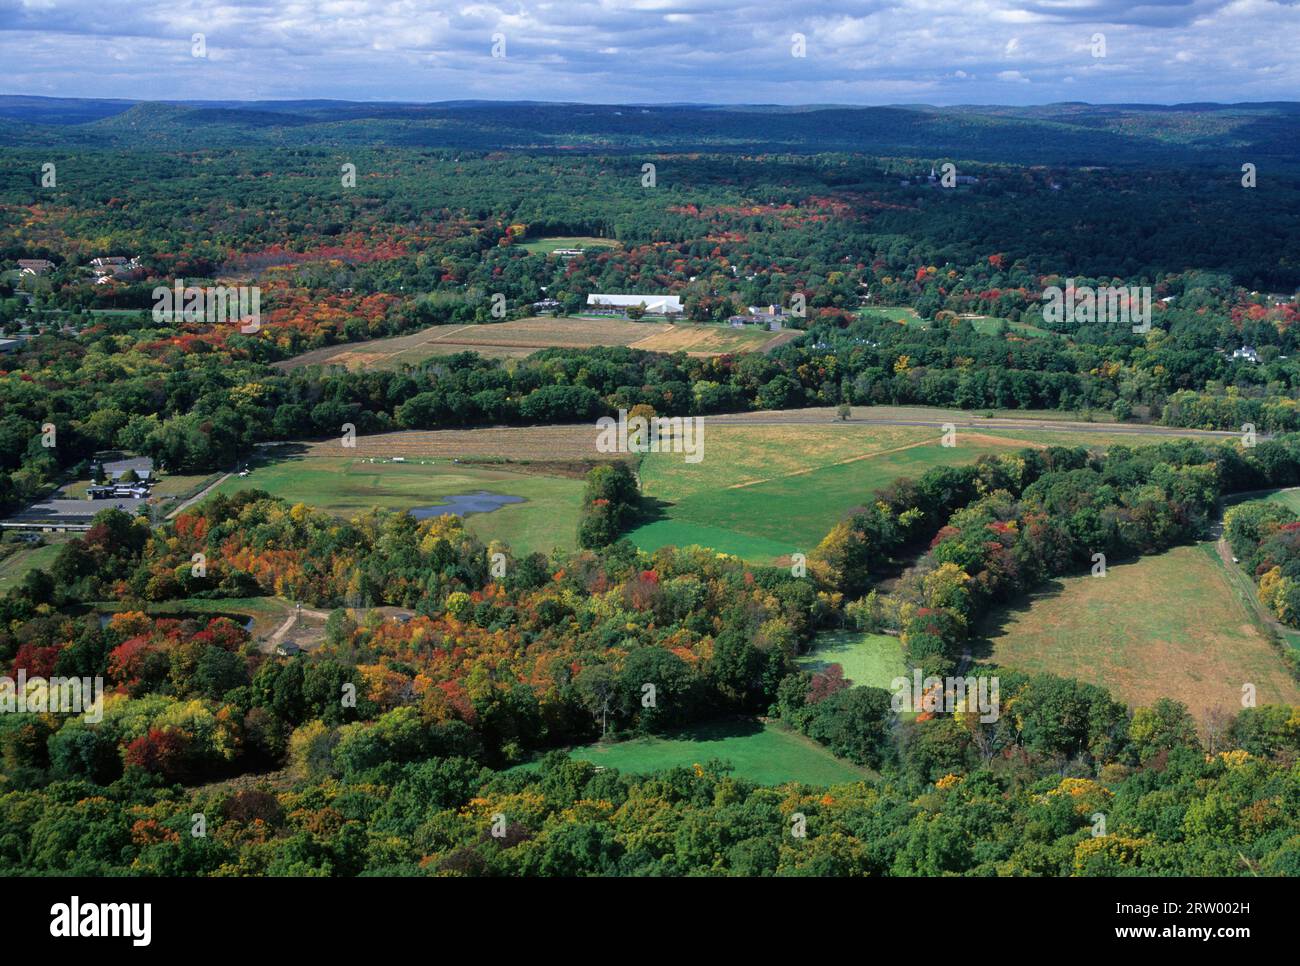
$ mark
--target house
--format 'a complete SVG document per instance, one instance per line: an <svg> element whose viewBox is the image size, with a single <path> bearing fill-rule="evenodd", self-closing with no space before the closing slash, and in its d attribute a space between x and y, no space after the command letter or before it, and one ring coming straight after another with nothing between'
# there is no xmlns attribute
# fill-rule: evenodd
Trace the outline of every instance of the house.
<svg viewBox="0 0 1300 966"><path fill-rule="evenodd" d="M110 256L92 259L90 264L93 272L99 277L98 282L102 283L106 278L123 274L140 267L139 257Z"/></svg>
<svg viewBox="0 0 1300 966"><path fill-rule="evenodd" d="M647 314L670 316L679 315L684 311L680 296L664 295L615 294L593 293L588 295L586 304L591 310L602 313L626 315L629 308L641 306Z"/></svg>
<svg viewBox="0 0 1300 966"><path fill-rule="evenodd" d="M583 254L583 249L579 248L558 248L553 250L552 254L564 258L569 258L579 256Z"/></svg>
<svg viewBox="0 0 1300 966"><path fill-rule="evenodd" d="M50 261L45 259L19 259L17 263L19 267L21 274L38 276L54 268L54 264Z"/></svg>
<svg viewBox="0 0 1300 966"><path fill-rule="evenodd" d="M303 650L300 645L292 641L284 641L277 646L276 651L277 655L289 657L301 654Z"/></svg>
<svg viewBox="0 0 1300 966"><path fill-rule="evenodd" d="M1233 361L1243 359L1253 364L1260 362L1257 351L1252 346L1243 346L1233 351L1232 357Z"/></svg>
<svg viewBox="0 0 1300 966"><path fill-rule="evenodd" d="M0 339L0 353L6 353L15 351L19 348L20 340L15 339Z"/></svg>
<svg viewBox="0 0 1300 966"><path fill-rule="evenodd" d="M561 308L561 304L558 300L549 298L533 303L531 307L533 311L538 312L556 311Z"/></svg>
<svg viewBox="0 0 1300 966"><path fill-rule="evenodd" d="M783 310L781 306L774 305L766 306L751 306L747 308L750 321L774 331L780 330L783 326Z"/></svg>

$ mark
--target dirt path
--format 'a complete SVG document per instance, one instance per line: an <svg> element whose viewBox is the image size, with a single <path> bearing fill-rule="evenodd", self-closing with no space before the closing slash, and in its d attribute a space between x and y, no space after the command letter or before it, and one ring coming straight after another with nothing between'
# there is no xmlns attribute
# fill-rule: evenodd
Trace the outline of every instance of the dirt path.
<svg viewBox="0 0 1300 966"><path fill-rule="evenodd" d="M329 618L329 612L305 608L295 608L288 615L284 621L261 645L261 650L265 653L273 653L289 631L296 625L300 615L304 615L324 620Z"/></svg>
<svg viewBox="0 0 1300 966"><path fill-rule="evenodd" d="M183 502L169 513L167 515L165 519L171 520L190 506L202 500L214 490L234 474L229 473L225 473L214 482L200 491L199 493Z"/></svg>

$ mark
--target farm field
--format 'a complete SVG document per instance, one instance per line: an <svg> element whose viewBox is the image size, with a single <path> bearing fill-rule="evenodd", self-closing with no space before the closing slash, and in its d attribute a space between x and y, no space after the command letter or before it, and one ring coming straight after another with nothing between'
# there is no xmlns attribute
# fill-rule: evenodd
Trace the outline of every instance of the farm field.
<svg viewBox="0 0 1300 966"><path fill-rule="evenodd" d="M682 351L699 356L760 350L780 334L711 324L675 323L649 321L635 322L611 317L581 318L539 316L505 322L477 325L438 325L407 335L316 349L276 364L286 371L312 364L341 365L353 370L392 369L416 365L435 356L471 351L490 358L522 358L547 348L584 348L598 346L623 346L665 353Z"/></svg>
<svg viewBox="0 0 1300 966"><path fill-rule="evenodd" d="M572 749L568 753L574 760L585 760L626 773L647 773L675 767L689 767L716 758L732 763L736 777L767 785L777 785L793 781L806 784L829 785L858 781L874 777L871 771L838 758L812 740L772 724L761 725L757 722L722 722L699 726L671 737L636 738L621 742L599 742ZM534 762L518 767L526 769L538 767Z"/></svg>
<svg viewBox="0 0 1300 966"><path fill-rule="evenodd" d="M67 535L51 534L45 538L52 541L45 546L22 546L14 552L0 560L0 593L12 587L18 585L31 569L48 569L54 562L60 549L60 545L68 539Z"/></svg>
<svg viewBox="0 0 1300 966"><path fill-rule="evenodd" d="M959 317L968 320L976 331L981 334L991 334L997 331L999 324L1003 324L1010 333L1023 336L1040 337L1051 335L1049 331L1025 322L1020 322L998 317L970 315Z"/></svg>
<svg viewBox="0 0 1300 966"><path fill-rule="evenodd" d="M852 421L840 422L831 408L740 413L704 417L709 441L729 427L737 426L756 433L783 430L796 434L811 426L839 434L844 440L844 457L866 453L863 442L895 429L923 429L937 440L942 422L952 421L957 428L957 449L964 447L966 431L1020 441L1022 445L1107 445L1118 442L1135 446L1184 437L1235 438L1234 433L1209 434L1133 425L1077 421L1076 414L1051 411L999 411L986 418L983 414L933 408L879 406L854 408ZM494 459L523 462L573 461L611 458L595 449L596 433L593 423L540 426L401 431L356 437L356 457L438 457ZM336 457L339 451L337 439L302 442L306 456ZM705 462L696 465L697 472L711 461L707 444ZM798 452L783 454L782 458L800 459Z"/></svg>
<svg viewBox="0 0 1300 966"><path fill-rule="evenodd" d="M635 529L629 536L643 550L698 544L757 562L772 562L795 552L808 552L840 518L896 477L919 475L933 465L959 465L987 453L1017 450L1026 446L1148 444L1180 436L1160 429L1072 421L1069 414L1034 412L981 417L974 414L916 407L856 407L852 421L838 422L832 409L812 409L705 417L704 460L688 465L680 454L646 454L639 465L644 495L659 502L661 516ZM546 473L548 462L578 463L611 458L595 450L596 432L592 424L558 426L412 431L357 437L355 453L358 458L426 457L495 460ZM307 458L338 459L338 440L304 444ZM950 419L957 427L956 447L941 447L939 424Z"/></svg>
<svg viewBox="0 0 1300 966"><path fill-rule="evenodd" d="M901 641L895 636L854 631L833 631L819 634L811 651L796 660L803 670L818 672L833 664L839 664L846 679L854 686L866 686L889 689L894 679L908 674L903 655Z"/></svg>
<svg viewBox="0 0 1300 966"><path fill-rule="evenodd" d="M570 237L552 237L538 238L522 242L518 246L531 253L549 254L558 249L612 249L620 247L619 243L612 239L589 236L572 236Z"/></svg>
<svg viewBox="0 0 1300 966"><path fill-rule="evenodd" d="M976 657L1025 672L1048 672L1104 686L1131 706L1149 705L1157 695L1183 701L1198 719L1214 708L1231 712L1240 708L1242 684L1255 684L1259 704L1300 701L1300 690L1271 645L1240 584L1232 580L1211 543L1201 543L1132 562L1112 565L1103 579L1081 574L1056 581L1024 602L996 611L986 626L987 649L975 648Z"/></svg>
<svg viewBox="0 0 1300 966"><path fill-rule="evenodd" d="M1034 337L1046 336L1052 334L1046 330L1025 322L1016 322L1003 318L979 315L963 315L958 317L968 320L978 333L986 335L995 332L999 323L1004 323L1009 331L1015 334ZM911 307L884 307L865 307L859 311L859 315L873 315L882 316L905 325L929 329L934 323L927 319L921 318Z"/></svg>
<svg viewBox="0 0 1300 966"><path fill-rule="evenodd" d="M524 502L505 506L488 513L472 513L465 518L466 527L485 542L495 539L507 542L516 553L548 552L555 547L570 549L575 545L582 485L580 480L457 465L445 460L410 463L375 462L355 457L291 457L257 464L247 478L229 477L215 491L229 495L243 489L260 489L296 503L301 502L347 518L375 507L401 511L445 503L447 498L481 491L523 498Z"/></svg>
<svg viewBox="0 0 1300 966"><path fill-rule="evenodd" d="M758 562L770 563L796 552L809 552L839 520L861 505L875 491L901 476L918 476L934 466L953 466L970 462L983 455L1051 443L1028 431L993 433L959 432L956 447L942 447L938 431L928 427L815 425L712 425L707 424L703 461L689 465L678 453L646 454L641 465L642 492L660 503L664 517L633 530L629 537L648 551L670 543L681 545L696 543Z"/></svg>

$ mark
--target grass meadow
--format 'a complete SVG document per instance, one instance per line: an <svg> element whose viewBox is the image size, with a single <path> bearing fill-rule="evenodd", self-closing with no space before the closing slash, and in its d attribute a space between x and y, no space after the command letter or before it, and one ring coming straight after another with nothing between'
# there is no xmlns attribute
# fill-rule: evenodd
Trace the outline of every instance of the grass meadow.
<svg viewBox="0 0 1300 966"><path fill-rule="evenodd" d="M1255 684L1258 704L1300 702L1300 689L1286 670L1248 597L1251 589L1234 580L1211 543L1207 542L1108 567L1105 577L1082 575L1055 580L1026 599L995 612L985 627L985 648L976 647L976 657L1025 672L1048 672L1101 685L1132 706L1148 705L1161 696L1183 701L1198 718L1213 708L1234 711L1241 707L1242 684Z"/></svg>
<svg viewBox="0 0 1300 966"><path fill-rule="evenodd" d="M825 670L830 664L839 664L847 681L853 686L865 686L888 689L896 677L909 675L904 659L901 641L897 636L849 631L833 631L819 634L811 651L796 660L801 669L815 672Z"/></svg>
<svg viewBox="0 0 1300 966"><path fill-rule="evenodd" d="M650 551L666 544L686 545L696 543L758 562L770 562L797 552L808 553L840 519L848 515L876 490L901 476L917 476L933 466L963 464L987 453L1020 449L1025 442L967 433L961 446L942 447L938 430L924 427L871 427L869 433L847 433L837 426L753 426L722 425L708 428L702 462L688 465L680 454L647 454L641 465L642 493L664 505L665 518L639 527L629 536L640 547Z"/></svg>
<svg viewBox="0 0 1300 966"><path fill-rule="evenodd" d="M504 506L489 513L471 514L465 518L466 527L485 542L496 539L508 543L516 553L549 552L554 548L572 549L575 545L583 484L580 480L461 465L445 459L403 463L376 462L354 457L295 457L255 465L249 477L229 477L217 490L228 495L243 489L259 489L295 503L301 502L347 518L375 507L404 510L440 504L448 497L481 491L521 497L526 502Z"/></svg>
<svg viewBox="0 0 1300 966"><path fill-rule="evenodd" d="M716 758L733 764L735 776L765 785L778 785L793 781L813 785L841 784L875 777L873 772L836 757L816 742L776 725L747 721L726 721L706 724L666 737L657 736L595 743L569 750L570 757L632 774L643 774L676 767L691 767ZM536 768L536 762L520 766L525 769Z"/></svg>

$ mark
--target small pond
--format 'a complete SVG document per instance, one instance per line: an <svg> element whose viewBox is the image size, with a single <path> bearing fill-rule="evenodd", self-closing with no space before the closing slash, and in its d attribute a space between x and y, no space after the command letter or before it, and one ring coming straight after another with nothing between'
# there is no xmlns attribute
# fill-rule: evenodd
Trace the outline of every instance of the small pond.
<svg viewBox="0 0 1300 966"><path fill-rule="evenodd" d="M422 519L450 514L464 517L470 514L491 512L505 505L525 502L524 497L494 493L487 491L478 491L474 493L455 495L446 498L446 502L439 505L414 508L409 511L412 516L418 519Z"/></svg>

